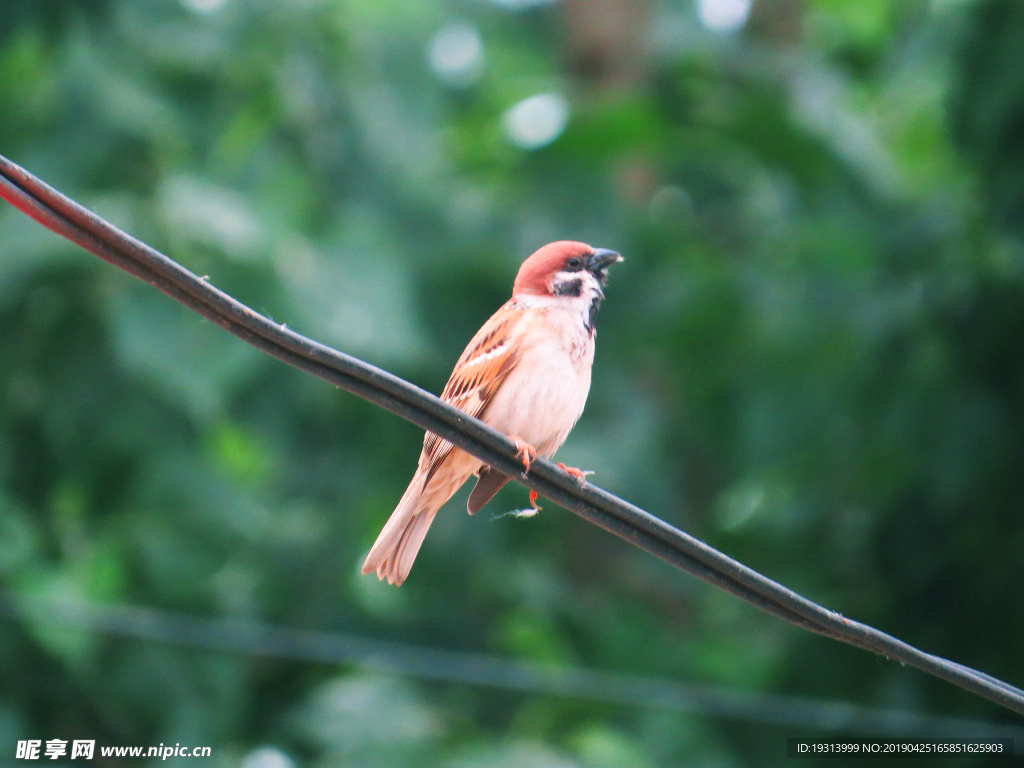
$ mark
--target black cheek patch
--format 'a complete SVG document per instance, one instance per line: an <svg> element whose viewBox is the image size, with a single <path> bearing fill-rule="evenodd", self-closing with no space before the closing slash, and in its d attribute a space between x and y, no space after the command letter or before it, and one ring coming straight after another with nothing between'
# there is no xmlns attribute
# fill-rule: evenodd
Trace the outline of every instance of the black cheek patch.
<svg viewBox="0 0 1024 768"><path fill-rule="evenodd" d="M596 295L592 300L589 311L588 320L586 327L588 331L592 331L594 327L596 316L601 305L602 297L601 295Z"/></svg>
<svg viewBox="0 0 1024 768"><path fill-rule="evenodd" d="M553 295L560 296L579 297L582 292L582 279L575 279L556 283L553 287Z"/></svg>

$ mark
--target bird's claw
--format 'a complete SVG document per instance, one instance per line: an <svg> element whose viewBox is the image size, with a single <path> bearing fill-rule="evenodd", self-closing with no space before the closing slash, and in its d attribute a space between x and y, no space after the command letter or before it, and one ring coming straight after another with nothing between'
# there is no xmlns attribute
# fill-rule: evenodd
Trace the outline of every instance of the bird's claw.
<svg viewBox="0 0 1024 768"><path fill-rule="evenodd" d="M518 436L512 437L517 449L516 457L521 459L524 466L522 475L525 477L529 471L532 464L537 458L537 452L535 448Z"/></svg>
<svg viewBox="0 0 1024 768"><path fill-rule="evenodd" d="M586 476L595 473L591 470L581 470L575 467L568 466L561 462L557 462L557 466L575 479L577 483L582 489L586 484Z"/></svg>

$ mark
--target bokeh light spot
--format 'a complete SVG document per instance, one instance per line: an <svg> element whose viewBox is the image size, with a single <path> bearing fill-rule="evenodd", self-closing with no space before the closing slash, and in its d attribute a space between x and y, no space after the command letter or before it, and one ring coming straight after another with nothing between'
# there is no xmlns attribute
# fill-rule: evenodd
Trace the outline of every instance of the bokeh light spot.
<svg viewBox="0 0 1024 768"><path fill-rule="evenodd" d="M474 25L464 20L457 20L446 24L435 35L427 47L427 60L432 70L439 79L451 85L460 86L470 85L478 80L484 71L484 47L480 34Z"/></svg>
<svg viewBox="0 0 1024 768"><path fill-rule="evenodd" d="M742 27L748 19L752 4L752 0L697 0L697 12L701 22L707 29L717 32L732 32Z"/></svg>
<svg viewBox="0 0 1024 768"><path fill-rule="evenodd" d="M563 132L568 122L570 110L567 100L560 94L546 93L532 96L519 102L508 109L502 116L502 128L507 139L514 144L525 149L536 149L551 143Z"/></svg>
<svg viewBox="0 0 1024 768"><path fill-rule="evenodd" d="M511 10L518 11L547 6L555 4L559 0L492 0L495 4Z"/></svg>
<svg viewBox="0 0 1024 768"><path fill-rule="evenodd" d="M241 768L295 768L294 762L285 754L277 748L269 747L262 747L251 752L242 759Z"/></svg>
<svg viewBox="0 0 1024 768"><path fill-rule="evenodd" d="M187 8L197 13L204 15L211 15L221 10L226 4L227 0L181 0L182 4Z"/></svg>

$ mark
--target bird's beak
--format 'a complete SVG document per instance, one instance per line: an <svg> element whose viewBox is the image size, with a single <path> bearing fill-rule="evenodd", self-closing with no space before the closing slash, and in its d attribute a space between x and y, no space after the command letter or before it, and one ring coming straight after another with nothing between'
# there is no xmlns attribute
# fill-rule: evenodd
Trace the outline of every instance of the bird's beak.
<svg viewBox="0 0 1024 768"><path fill-rule="evenodd" d="M601 248L595 248L588 262L587 269L589 271L597 273L614 263L623 261L623 257L619 253L612 250Z"/></svg>

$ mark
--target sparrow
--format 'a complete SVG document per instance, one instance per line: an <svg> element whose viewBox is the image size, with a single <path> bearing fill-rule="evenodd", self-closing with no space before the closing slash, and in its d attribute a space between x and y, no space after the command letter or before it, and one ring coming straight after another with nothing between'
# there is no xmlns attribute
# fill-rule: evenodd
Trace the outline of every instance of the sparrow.
<svg viewBox="0 0 1024 768"><path fill-rule="evenodd" d="M509 436L515 442L526 473L535 457L550 458L564 441L582 413L589 392L595 347L595 318L601 304L609 265L623 260L618 252L573 241L559 241L543 246L522 263L514 283L512 296L476 333L457 362L440 399ZM407 577L426 534L438 510L472 475L478 478L466 504L470 515L482 508L511 478L431 432L426 433L416 473L366 558L361 573L376 573L378 578L400 586ZM559 463L559 467L584 484L586 473ZM539 510L536 491L529 492L533 510Z"/></svg>

